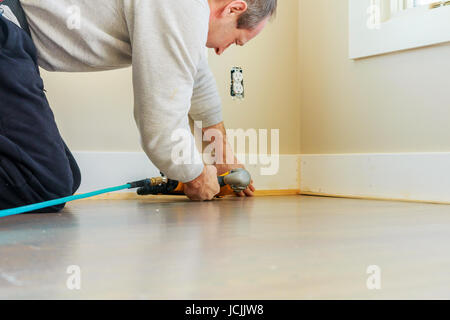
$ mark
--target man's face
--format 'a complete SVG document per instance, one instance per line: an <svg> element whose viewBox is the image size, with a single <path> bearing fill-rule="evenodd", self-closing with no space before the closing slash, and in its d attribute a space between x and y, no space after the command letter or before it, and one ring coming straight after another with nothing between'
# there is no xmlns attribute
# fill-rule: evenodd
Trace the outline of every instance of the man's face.
<svg viewBox="0 0 450 320"><path fill-rule="evenodd" d="M219 8L217 11L212 8L210 20L207 47L215 49L216 54L220 55L230 46L234 44L242 46L255 37L264 29L269 19L269 17L259 23L255 28L250 30L237 28L239 16L247 10L247 4L243 1L231 1L225 8Z"/></svg>

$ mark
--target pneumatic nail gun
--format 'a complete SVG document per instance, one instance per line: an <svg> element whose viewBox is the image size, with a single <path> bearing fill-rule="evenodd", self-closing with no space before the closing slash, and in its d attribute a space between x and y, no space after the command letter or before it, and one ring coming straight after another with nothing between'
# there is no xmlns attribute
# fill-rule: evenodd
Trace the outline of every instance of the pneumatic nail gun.
<svg viewBox="0 0 450 320"><path fill-rule="evenodd" d="M244 169L235 169L218 177L218 182L221 188L219 194L215 197L223 197L241 192L247 189L251 182L251 177L248 171ZM147 195L184 195L184 183L169 179L162 174L162 177L154 178L151 180L158 179L148 183L137 190L137 194L142 196Z"/></svg>

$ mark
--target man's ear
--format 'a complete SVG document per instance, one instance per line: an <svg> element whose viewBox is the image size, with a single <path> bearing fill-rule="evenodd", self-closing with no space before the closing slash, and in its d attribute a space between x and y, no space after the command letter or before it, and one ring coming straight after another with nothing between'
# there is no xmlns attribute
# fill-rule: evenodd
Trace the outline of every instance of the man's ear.
<svg viewBox="0 0 450 320"><path fill-rule="evenodd" d="M227 5L223 11L223 15L228 17L233 16L239 16L248 10L248 6L245 0L233 0Z"/></svg>

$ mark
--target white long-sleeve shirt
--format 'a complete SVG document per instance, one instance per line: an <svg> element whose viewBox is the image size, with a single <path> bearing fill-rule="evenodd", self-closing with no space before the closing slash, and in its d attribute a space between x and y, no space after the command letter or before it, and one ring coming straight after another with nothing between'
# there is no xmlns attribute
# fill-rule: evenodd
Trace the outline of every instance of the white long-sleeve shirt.
<svg viewBox="0 0 450 320"><path fill-rule="evenodd" d="M222 122L222 113L221 102L213 76L208 66L205 47L207 39L210 10L207 0L20 0L27 17L33 40L38 50L39 62L40 66L49 71L63 71L74 72L108 70L132 65L135 102L135 119L140 132L143 149L154 164L170 178L185 182L191 181L200 175L203 169L200 156L195 147L194 137L190 133L188 116L198 121L202 121L204 127ZM185 155L191 153L189 164L183 163L175 163L172 158L173 151L182 149ZM189 134L185 140L172 141L172 135L178 128Z"/></svg>

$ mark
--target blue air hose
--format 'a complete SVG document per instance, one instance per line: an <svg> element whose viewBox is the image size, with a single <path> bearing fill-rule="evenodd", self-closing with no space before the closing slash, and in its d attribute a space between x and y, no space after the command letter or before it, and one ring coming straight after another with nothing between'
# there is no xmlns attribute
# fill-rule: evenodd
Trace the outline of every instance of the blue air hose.
<svg viewBox="0 0 450 320"><path fill-rule="evenodd" d="M125 184L125 185L109 188L103 189L96 191L83 194L75 195L62 198L25 206L9 209L4 210L0 210L0 218L11 216L34 211L77 200L88 198L107 193L119 191L121 190L137 188L147 186L152 183L152 179L143 180Z"/></svg>

